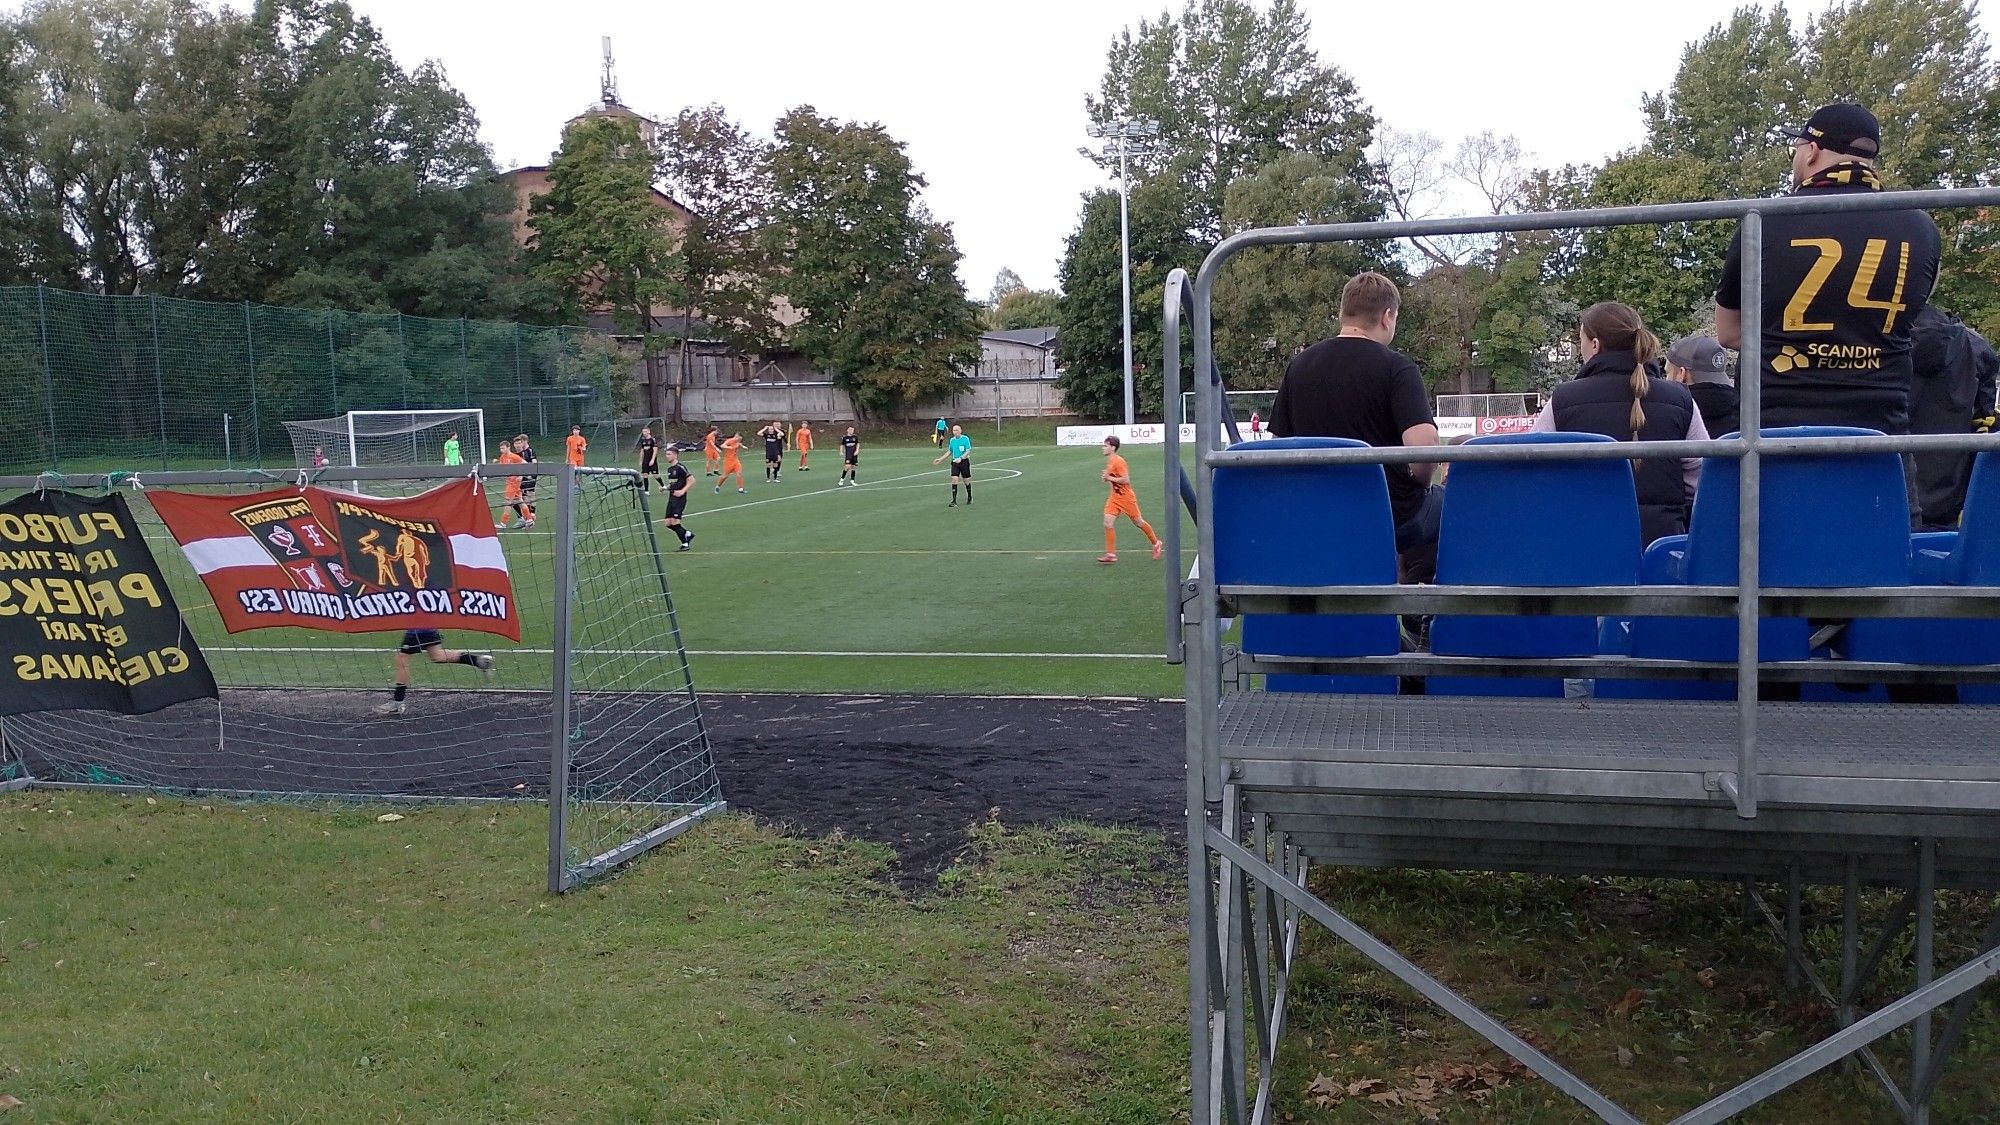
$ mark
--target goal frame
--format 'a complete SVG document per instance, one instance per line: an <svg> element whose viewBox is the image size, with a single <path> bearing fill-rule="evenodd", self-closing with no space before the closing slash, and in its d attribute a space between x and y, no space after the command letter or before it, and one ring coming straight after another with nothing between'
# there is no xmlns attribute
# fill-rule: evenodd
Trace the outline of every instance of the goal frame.
<svg viewBox="0 0 2000 1125"><path fill-rule="evenodd" d="M1275 401L1276 389L1264 389L1262 390L1229 390L1224 392L1226 401L1231 399L1242 400L1256 399L1260 402ZM1197 392L1184 390L1181 395L1181 413L1178 421L1182 424L1191 424L1194 419L1194 403ZM1237 420L1239 424L1247 423L1249 412L1245 411ZM1268 410L1262 420L1268 425Z"/></svg>
<svg viewBox="0 0 2000 1125"><path fill-rule="evenodd" d="M546 743L547 795L516 797L412 793L258 790L149 782L77 780L36 776L10 719L0 720L0 793L18 790L73 790L248 801L306 798L351 806L546 802L548 821L546 887L559 895L588 884L729 808L718 787L702 800L607 798L589 795L573 777L575 705L582 696L602 690L576 683L573 664L587 649L580 647L576 614L579 589L587 584L578 574L578 539L592 533L579 527L577 511L584 481L617 482L633 489L653 574L669 630L684 667L686 662L664 560L654 526L658 511L633 470L540 463L515 465L487 464L469 468L483 483L500 488L508 478L539 477L545 490L541 502L553 526L553 599L548 653L552 715ZM654 824L596 846L576 828L583 806L608 804L657 812ZM269 487L269 475L259 470L192 470L148 473L144 488L174 488L198 486ZM344 482L350 473L358 487L374 482L443 484L463 479L466 469L435 466L360 466L341 470ZM713 766L713 749L691 670L682 685L661 697L686 697L683 743ZM138 484L120 474L80 474L66 478L65 487L92 491ZM0 475L0 496L48 486L43 477ZM245 688L243 684L220 684L225 691Z"/></svg>
<svg viewBox="0 0 2000 1125"><path fill-rule="evenodd" d="M478 438L478 459L474 464L484 465L488 462L484 413L483 408L469 407L458 409L364 410L351 410L340 416L345 421L346 443L349 459L345 467L361 467L358 458L358 437L356 419L372 417L436 417L441 419L471 414L473 418L472 426Z"/></svg>

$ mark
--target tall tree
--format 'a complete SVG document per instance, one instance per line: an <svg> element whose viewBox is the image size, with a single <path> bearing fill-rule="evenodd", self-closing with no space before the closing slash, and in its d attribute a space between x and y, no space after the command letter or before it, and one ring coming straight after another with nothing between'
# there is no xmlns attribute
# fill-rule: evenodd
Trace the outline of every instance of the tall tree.
<svg viewBox="0 0 2000 1125"><path fill-rule="evenodd" d="M769 221L772 206L767 146L730 120L720 105L685 109L662 131L659 176L663 189L691 212L680 235L678 285L683 295L679 369L684 380L699 315L704 331L742 352L757 351L769 346L778 334L771 291L772 269L762 231ZM677 393L667 413L678 420L680 407Z"/></svg>
<svg viewBox="0 0 2000 1125"><path fill-rule="evenodd" d="M903 147L878 124L840 123L802 105L778 119L770 162L776 206L768 234L773 254L785 264L776 286L802 318L792 329L791 343L832 375L863 411L896 411L956 391L964 371L978 362L978 310L956 276L960 257L950 227L935 221L916 198L925 181L914 170Z"/></svg>
<svg viewBox="0 0 2000 1125"><path fill-rule="evenodd" d="M1375 174L1367 156L1376 120L1345 73L1321 62L1309 44L1310 24L1295 0L1273 0L1266 11L1245 0L1189 0L1179 16L1165 15L1122 33L1111 45L1099 95L1085 99L1090 120L1097 125L1136 115L1159 122L1160 140L1130 162L1141 179L1162 175L1188 186L1191 237L1211 244L1220 237L1228 185L1282 153L1303 152L1323 158L1342 172L1358 213L1374 198ZM1116 169L1114 153L1094 155L1103 167Z"/></svg>
<svg viewBox="0 0 2000 1125"><path fill-rule="evenodd" d="M660 338L655 333L655 313L683 298L679 280L683 267L676 250L678 236L669 207L652 186L659 155L646 145L636 122L627 117L606 115L585 117L566 130L561 148L549 166L549 190L532 201L528 224L533 233L528 253L531 274L557 288L565 316L580 317L584 309L599 302L611 309L615 324L625 333L640 336L642 352L649 362L657 354ZM647 413L660 414L662 402L648 402ZM660 379L647 380L657 395Z"/></svg>
<svg viewBox="0 0 2000 1125"><path fill-rule="evenodd" d="M1273 388L1296 350L1337 331L1340 291L1355 273L1385 265L1385 253L1380 243L1349 243L1256 248L1233 257L1218 276L1215 291L1215 354L1232 389ZM1289 153L1231 184L1224 210L1225 230L1232 232L1256 227L1360 221L1353 211L1356 203L1339 169L1328 159L1307 153Z"/></svg>
<svg viewBox="0 0 2000 1125"><path fill-rule="evenodd" d="M1026 284L1017 272L1010 268L1004 266L997 273L987 301L988 307L997 309L1005 297L1016 291L1026 289Z"/></svg>
<svg viewBox="0 0 2000 1125"><path fill-rule="evenodd" d="M995 308L990 311L990 322L993 328L1001 330L1012 330L1053 326L1058 325L1061 314L1061 297L1057 292L1018 287L1001 297Z"/></svg>
<svg viewBox="0 0 2000 1125"><path fill-rule="evenodd" d="M1119 202L1116 192L1100 190L1085 197L1080 224L1068 239L1058 275L1062 291L1059 351L1065 370L1057 382L1069 410L1082 415L1106 418L1123 416L1123 342ZM1187 197L1172 181L1157 179L1135 186L1130 202L1134 379L1137 410L1151 414L1161 409L1161 295L1167 274L1174 268L1195 269L1204 251L1187 240Z"/></svg>

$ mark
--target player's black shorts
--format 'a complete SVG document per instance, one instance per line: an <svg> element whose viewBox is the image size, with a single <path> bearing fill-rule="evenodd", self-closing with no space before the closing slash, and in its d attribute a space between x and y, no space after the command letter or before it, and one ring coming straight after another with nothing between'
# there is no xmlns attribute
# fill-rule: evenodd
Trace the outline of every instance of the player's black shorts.
<svg viewBox="0 0 2000 1125"><path fill-rule="evenodd" d="M524 480L521 489L521 499L525 502L533 502L536 496L537 486L532 480Z"/></svg>
<svg viewBox="0 0 2000 1125"><path fill-rule="evenodd" d="M772 462L781 461L783 457L784 449L781 444L767 442L765 446L765 452L766 460Z"/></svg>
<svg viewBox="0 0 2000 1125"><path fill-rule="evenodd" d="M442 646L444 640L438 630L423 629L405 631L399 647L400 652L407 655L416 655L430 648Z"/></svg>
<svg viewBox="0 0 2000 1125"><path fill-rule="evenodd" d="M642 458L639 472L646 474L658 475L658 465L656 456L649 455Z"/></svg>
<svg viewBox="0 0 2000 1125"><path fill-rule="evenodd" d="M951 462L950 475L954 478L963 478L970 480L972 473L972 465L970 457Z"/></svg>
<svg viewBox="0 0 2000 1125"><path fill-rule="evenodd" d="M668 496L666 511L666 519L679 519L684 514L687 502L687 496Z"/></svg>
<svg viewBox="0 0 2000 1125"><path fill-rule="evenodd" d="M848 454L844 456L844 464L850 466L854 466L858 465L858 454Z"/></svg>

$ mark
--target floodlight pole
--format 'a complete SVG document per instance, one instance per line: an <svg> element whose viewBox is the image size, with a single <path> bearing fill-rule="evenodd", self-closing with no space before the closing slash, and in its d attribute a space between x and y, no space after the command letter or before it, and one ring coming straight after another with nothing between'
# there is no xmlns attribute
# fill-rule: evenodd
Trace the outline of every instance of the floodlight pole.
<svg viewBox="0 0 2000 1125"><path fill-rule="evenodd" d="M1129 427L1135 423L1135 399L1129 241L1129 184L1127 160L1130 140L1157 137L1159 124L1148 119L1120 119L1089 130L1090 136L1116 141L1118 154L1121 239L1121 279L1123 350L1123 422Z"/></svg>

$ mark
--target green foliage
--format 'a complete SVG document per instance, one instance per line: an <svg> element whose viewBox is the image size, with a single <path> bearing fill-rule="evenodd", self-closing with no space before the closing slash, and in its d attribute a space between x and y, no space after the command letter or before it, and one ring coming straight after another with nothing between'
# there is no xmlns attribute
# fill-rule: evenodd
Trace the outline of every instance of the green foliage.
<svg viewBox="0 0 2000 1125"><path fill-rule="evenodd" d="M1370 198L1377 176L1366 155L1376 122L1351 80L1337 68L1322 64L1309 44L1311 25L1294 0L1274 0L1265 12L1245 0L1189 0L1179 16L1165 15L1122 33L1110 47L1099 95L1085 99L1090 119L1097 126L1132 116L1155 119L1161 127L1160 144L1131 161L1137 177L1163 177L1187 186L1190 237L1212 243L1221 237L1229 185L1282 154L1297 152L1321 157L1346 180L1358 204ZM1097 159L1109 171L1117 170L1116 152Z"/></svg>
<svg viewBox="0 0 2000 1125"><path fill-rule="evenodd" d="M786 264L776 286L802 318L792 331L791 343L850 392L860 410L893 412L956 391L962 371L978 362L979 315L955 274L960 257L949 227L933 220L916 197L925 180L912 169L903 146L877 124L839 123L804 105L780 117L769 161L776 204L767 236L770 253Z"/></svg>
<svg viewBox="0 0 2000 1125"><path fill-rule="evenodd" d="M650 337L656 305L679 299L682 262L675 250L678 239L671 211L651 185L658 156L645 145L636 122L623 116L598 115L571 125L549 170L549 190L532 201L528 223L534 234L528 257L531 274L559 287L564 314L575 316L595 300L611 307L615 322L624 332Z"/></svg>
<svg viewBox="0 0 2000 1125"><path fill-rule="evenodd" d="M1648 326L1664 339L1700 329L1712 309L1714 288L1734 225L1730 221L1599 228L1566 239L1550 260L1564 298L1581 308L1603 300L1619 300L1639 310ZM1595 171L1568 169L1552 190L1552 200L1562 208L1599 207L1692 201L1728 194L1718 183L1717 164L1692 156L1665 156L1642 150L1621 155Z"/></svg>
<svg viewBox="0 0 2000 1125"><path fill-rule="evenodd" d="M667 193L691 212L680 235L678 284L685 297L685 318L700 316L719 336L741 350L754 352L775 339L778 329L772 315L771 286L774 273L766 245L757 235L768 222L772 207L767 147L730 120L719 105L685 109L663 130L658 177Z"/></svg>
<svg viewBox="0 0 2000 1125"><path fill-rule="evenodd" d="M1002 296L991 311L990 324L997 330L1012 330L1057 325L1061 315L1061 297L1057 292L1019 287Z"/></svg>
<svg viewBox="0 0 2000 1125"><path fill-rule="evenodd" d="M1069 237L1059 276L1062 293L1059 350L1065 371L1058 381L1068 408L1079 415L1101 418L1123 417L1123 346L1119 201L1117 192L1101 190L1086 196L1079 228ZM1161 392L1161 296L1167 275L1174 268L1196 269L1205 249L1187 240L1187 196L1170 180L1158 179L1134 185L1130 201L1133 348L1136 410L1146 413L1159 412Z"/></svg>
<svg viewBox="0 0 2000 1125"><path fill-rule="evenodd" d="M509 275L513 246L502 218L512 202L476 135L476 117L434 64L399 68L371 25L338 0L264 0L248 15L180 0L46 0L0 22L0 141L10 158L0 178L0 245L7 279L102 291L259 300L450 316L511 311L518 295Z"/></svg>
<svg viewBox="0 0 2000 1125"><path fill-rule="evenodd" d="M1215 353L1232 389L1275 388L1287 362L1299 348L1337 332L1340 291L1355 273L1384 267L1385 255L1380 244L1334 243L1253 249L1233 257L1216 280ZM1258 227L1364 221L1380 208L1365 198L1335 162L1307 152L1284 153L1230 185L1223 215L1227 234Z"/></svg>

